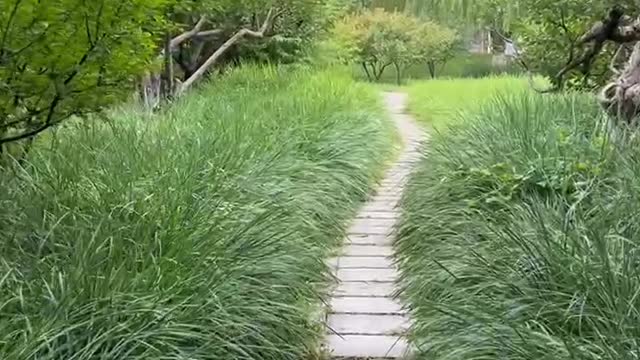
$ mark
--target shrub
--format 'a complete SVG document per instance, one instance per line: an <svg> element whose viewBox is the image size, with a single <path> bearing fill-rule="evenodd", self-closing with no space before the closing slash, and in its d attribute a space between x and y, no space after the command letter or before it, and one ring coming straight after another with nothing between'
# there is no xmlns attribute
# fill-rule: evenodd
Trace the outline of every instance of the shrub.
<svg viewBox="0 0 640 360"><path fill-rule="evenodd" d="M338 73L251 67L235 71L222 82L210 84L160 114L149 117L129 109L116 113L112 122L80 126L69 123L50 144L36 145L16 178L0 171L0 305L0 359L300 359L316 349L322 333L311 313L327 295L325 286L330 274L323 260L341 238L344 220L351 216L389 152L391 143L389 123L366 109L378 110L377 95Z"/></svg>
<svg viewBox="0 0 640 360"><path fill-rule="evenodd" d="M409 303L415 321L410 337L419 350L418 359L634 359L640 334L637 324L640 319L639 226L639 156L634 146L610 143L598 124L603 116L587 96L537 97L527 94L516 94L495 101L482 110L464 115L465 120L434 139L428 155L412 178L402 205L402 220L396 245L404 278L402 294Z"/></svg>

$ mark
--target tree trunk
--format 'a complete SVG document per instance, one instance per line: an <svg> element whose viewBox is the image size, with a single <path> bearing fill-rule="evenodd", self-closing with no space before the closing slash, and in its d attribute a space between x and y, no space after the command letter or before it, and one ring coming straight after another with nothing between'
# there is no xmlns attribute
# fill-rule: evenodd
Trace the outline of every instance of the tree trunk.
<svg viewBox="0 0 640 360"><path fill-rule="evenodd" d="M640 42L636 42L626 67L620 72L614 70L618 76L616 79L603 88L599 95L598 100L603 108L614 120L617 125L621 125L622 120L627 125L637 126L637 119L640 114Z"/></svg>
<svg viewBox="0 0 640 360"><path fill-rule="evenodd" d="M164 70L161 78L162 96L165 99L169 99L173 96L174 86L173 62L173 58L171 50L171 37L168 31L165 38L164 59Z"/></svg>
<svg viewBox="0 0 640 360"><path fill-rule="evenodd" d="M145 107L152 110L157 108L160 103L162 88L162 80L160 75L153 73L147 73L144 77L141 84L141 98Z"/></svg>
<svg viewBox="0 0 640 360"><path fill-rule="evenodd" d="M372 63L372 65L374 72L374 77L376 81L379 81L387 67L391 65L390 63L384 64L380 63L379 66L380 64L379 68L376 69L376 63Z"/></svg>
<svg viewBox="0 0 640 360"><path fill-rule="evenodd" d="M401 85L402 74L401 72L402 70L400 65L396 62L393 63L396 71L396 81L397 85Z"/></svg>
<svg viewBox="0 0 640 360"><path fill-rule="evenodd" d="M371 81L373 80L370 72L366 63L367 62L362 62L361 64L367 77L368 81L372 82Z"/></svg>
<svg viewBox="0 0 640 360"><path fill-rule="evenodd" d="M436 76L436 65L434 61L429 61L428 60L427 65L431 77L433 80Z"/></svg>

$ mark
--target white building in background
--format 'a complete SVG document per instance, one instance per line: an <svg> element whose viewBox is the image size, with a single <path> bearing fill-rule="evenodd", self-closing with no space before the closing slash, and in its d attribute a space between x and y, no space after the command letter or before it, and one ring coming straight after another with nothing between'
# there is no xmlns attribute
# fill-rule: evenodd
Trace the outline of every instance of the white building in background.
<svg viewBox="0 0 640 360"><path fill-rule="evenodd" d="M516 58L518 55L518 50L516 46L511 39L505 41L504 55L509 58Z"/></svg>

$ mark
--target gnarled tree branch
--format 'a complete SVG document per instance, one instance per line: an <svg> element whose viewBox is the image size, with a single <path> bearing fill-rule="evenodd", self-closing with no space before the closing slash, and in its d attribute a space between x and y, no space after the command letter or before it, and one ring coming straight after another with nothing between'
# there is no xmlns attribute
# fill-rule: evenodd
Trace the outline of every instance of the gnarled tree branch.
<svg viewBox="0 0 640 360"><path fill-rule="evenodd" d="M272 7L268 13L266 18L261 27L258 31L245 28L238 31L219 47L178 89L178 96L186 91L208 71L221 57L225 53L235 44L242 39L246 37L261 39L265 37L273 25L274 21L280 13L276 13Z"/></svg>

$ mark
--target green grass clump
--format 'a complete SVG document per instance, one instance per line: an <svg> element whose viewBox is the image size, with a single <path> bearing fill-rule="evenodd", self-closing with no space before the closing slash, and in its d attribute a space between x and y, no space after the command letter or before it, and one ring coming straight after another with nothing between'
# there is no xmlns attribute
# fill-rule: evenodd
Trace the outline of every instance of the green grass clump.
<svg viewBox="0 0 640 360"><path fill-rule="evenodd" d="M380 116L377 92L353 82L347 74L276 68L244 67L185 97L161 114L150 116L130 109L118 112L109 122L63 128L51 142L34 148L24 169L14 172L4 168L0 176L0 309L0 359L300 359L314 354L322 334L313 313L327 296L325 286L331 275L323 260L340 241L345 222L368 192L392 148L392 125Z"/></svg>
<svg viewBox="0 0 640 360"><path fill-rule="evenodd" d="M402 219L396 244L402 276L402 295L409 305L414 322L410 337L418 351L416 358L434 360L504 359L594 360L599 359L638 359L640 339L640 152L636 144L611 141L601 125L603 117L591 98L574 95L551 97L518 94L493 100L476 113L466 113L464 122L433 138L427 155L412 178L402 203Z"/></svg>
<svg viewBox="0 0 640 360"><path fill-rule="evenodd" d="M409 94L409 108L418 120L439 130L443 129L448 125L464 118L460 113L477 111L483 104L494 96L504 94L527 91L529 87L527 79L523 77L509 76L495 76L476 79L438 79L426 81L414 82L409 85L407 90Z"/></svg>

